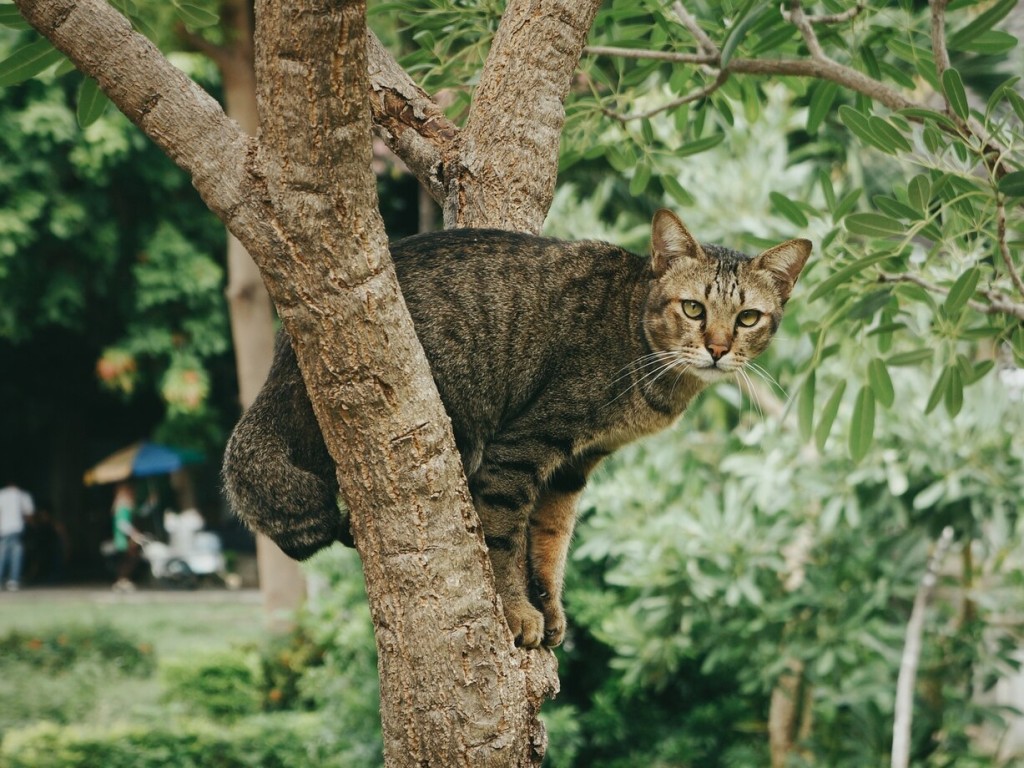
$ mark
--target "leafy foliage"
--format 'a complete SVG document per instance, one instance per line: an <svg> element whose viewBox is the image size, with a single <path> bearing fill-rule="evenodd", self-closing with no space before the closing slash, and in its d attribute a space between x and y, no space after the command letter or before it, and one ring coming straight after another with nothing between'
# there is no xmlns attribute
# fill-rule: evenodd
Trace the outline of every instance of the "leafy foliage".
<svg viewBox="0 0 1024 768"><path fill-rule="evenodd" d="M74 97L66 76L48 73L0 92L0 145L7 161L0 173L0 339L22 346L56 328L79 335L83 347L95 349L97 383L125 396L144 390L159 390L166 402L169 422L211 421L208 406L211 389L209 367L229 352L229 334L223 296L223 230L200 203L186 176L151 145L119 112L100 113L84 130L76 122ZM0 29L0 50L17 48L23 36ZM194 74L203 75L203 67L192 67Z"/></svg>

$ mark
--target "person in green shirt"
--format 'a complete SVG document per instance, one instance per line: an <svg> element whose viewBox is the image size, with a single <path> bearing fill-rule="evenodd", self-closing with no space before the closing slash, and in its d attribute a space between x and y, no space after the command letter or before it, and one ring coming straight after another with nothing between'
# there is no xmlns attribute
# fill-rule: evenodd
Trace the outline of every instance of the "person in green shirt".
<svg viewBox="0 0 1024 768"><path fill-rule="evenodd" d="M123 482L118 485L115 492L112 508L113 534L113 543L119 558L118 577L113 587L116 591L133 591L135 587L131 577L140 559L140 546L137 539L140 535L132 521L136 506L135 491L131 483Z"/></svg>

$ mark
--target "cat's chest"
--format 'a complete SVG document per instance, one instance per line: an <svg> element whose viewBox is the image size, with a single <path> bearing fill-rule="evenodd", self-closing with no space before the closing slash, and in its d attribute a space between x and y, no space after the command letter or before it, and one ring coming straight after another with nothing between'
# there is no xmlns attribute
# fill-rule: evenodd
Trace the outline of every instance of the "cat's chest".
<svg viewBox="0 0 1024 768"><path fill-rule="evenodd" d="M580 442L580 452L595 452L610 453L625 445L651 434L664 430L677 421L683 411L669 412L655 410L640 402L631 404L614 418L603 423L595 429L589 431Z"/></svg>

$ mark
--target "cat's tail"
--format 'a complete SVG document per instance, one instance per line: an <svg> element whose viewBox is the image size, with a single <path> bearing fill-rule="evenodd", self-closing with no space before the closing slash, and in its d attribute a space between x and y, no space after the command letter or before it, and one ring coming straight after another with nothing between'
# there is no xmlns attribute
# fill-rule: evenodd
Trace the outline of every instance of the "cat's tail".
<svg viewBox="0 0 1024 768"><path fill-rule="evenodd" d="M232 510L253 530L267 535L290 557L302 560L337 541L352 545L347 516L338 506L335 467L326 449L287 337L282 333L278 340L273 366L262 391L237 424L227 444L221 473L225 494Z"/></svg>

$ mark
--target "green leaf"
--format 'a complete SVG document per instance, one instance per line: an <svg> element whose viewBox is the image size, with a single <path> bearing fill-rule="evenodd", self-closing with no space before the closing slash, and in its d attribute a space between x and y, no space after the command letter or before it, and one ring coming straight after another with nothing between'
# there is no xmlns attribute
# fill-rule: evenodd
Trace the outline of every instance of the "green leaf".
<svg viewBox="0 0 1024 768"><path fill-rule="evenodd" d="M862 189L858 188L850 191L843 196L831 211L833 220L837 221L847 215L854 208L862 193Z"/></svg>
<svg viewBox="0 0 1024 768"><path fill-rule="evenodd" d="M795 203L780 193L776 192L770 192L770 198L773 208L783 215L787 219L798 227L804 228L808 226L809 222L803 210Z"/></svg>
<svg viewBox="0 0 1024 768"><path fill-rule="evenodd" d="M895 367L919 365L931 361L934 356L934 349L923 348L894 354L886 359L886 365Z"/></svg>
<svg viewBox="0 0 1024 768"><path fill-rule="evenodd" d="M1003 176L998 183L998 188L999 192L1012 197L1024 197L1024 171L1014 171Z"/></svg>
<svg viewBox="0 0 1024 768"><path fill-rule="evenodd" d="M870 386L863 386L858 393L854 406L849 437L849 447L851 458L858 463L867 453L873 441L875 422L875 394Z"/></svg>
<svg viewBox="0 0 1024 768"><path fill-rule="evenodd" d="M952 285L944 303L945 310L951 316L956 314L965 306L976 290L982 271L977 267L971 267L962 273Z"/></svg>
<svg viewBox="0 0 1024 768"><path fill-rule="evenodd" d="M925 414L931 413L943 399L947 385L947 381L951 368L947 367L943 369L932 390L925 407Z"/></svg>
<svg viewBox="0 0 1024 768"><path fill-rule="evenodd" d="M931 197L931 186L929 178L926 174L919 174L912 179L908 185L908 199L910 203L914 208L923 213L928 211Z"/></svg>
<svg viewBox="0 0 1024 768"><path fill-rule="evenodd" d="M219 15L205 8L187 3L181 2L175 2L174 5L179 11L183 20L187 26L194 28L200 28L209 27L215 25L219 22Z"/></svg>
<svg viewBox="0 0 1024 768"><path fill-rule="evenodd" d="M877 213L855 213L847 216L844 220L844 225L849 232L870 237L902 237L906 232L906 227L900 222L888 216Z"/></svg>
<svg viewBox="0 0 1024 768"><path fill-rule="evenodd" d="M694 204L695 201L693 195L686 191L677 179L672 176L663 176L659 178L665 190L679 205L686 207Z"/></svg>
<svg viewBox="0 0 1024 768"><path fill-rule="evenodd" d="M845 104L839 107L839 115L841 120L856 136L869 145L886 151L886 145L874 134L868 117L858 110Z"/></svg>
<svg viewBox="0 0 1024 768"><path fill-rule="evenodd" d="M893 384L884 361L879 358L875 358L868 364L868 380L876 399L883 407L888 408L892 406L895 396Z"/></svg>
<svg viewBox="0 0 1024 768"><path fill-rule="evenodd" d="M804 441L810 440L813 434L813 414L815 394L816 378L815 372L812 370L807 377L801 390L798 402L798 420L800 433Z"/></svg>
<svg viewBox="0 0 1024 768"><path fill-rule="evenodd" d="M716 146L724 140L725 134L716 134L686 143L673 152L674 156L679 157L697 154L703 152Z"/></svg>
<svg viewBox="0 0 1024 768"><path fill-rule="evenodd" d="M956 48L950 49L990 56L994 56L1004 54L1014 49L1018 43L1018 39L1009 33L999 30L990 30L976 38L963 44Z"/></svg>
<svg viewBox="0 0 1024 768"><path fill-rule="evenodd" d="M819 451L823 451L837 414L846 386L845 378L837 384L822 411L815 433L816 445Z"/></svg>
<svg viewBox="0 0 1024 768"><path fill-rule="evenodd" d="M898 151L910 152L912 148L910 143L904 135L893 125L885 119L872 114L868 119L869 126L873 134L887 152L894 154Z"/></svg>
<svg viewBox="0 0 1024 768"><path fill-rule="evenodd" d="M969 107L966 94L961 77L958 71L952 67L943 72L942 79L943 92L950 107L957 116L964 120L969 118Z"/></svg>
<svg viewBox="0 0 1024 768"><path fill-rule="evenodd" d="M110 101L100 89L97 82L92 78L84 77L80 86L78 94L77 117L80 127L84 128L96 121L103 113Z"/></svg>
<svg viewBox="0 0 1024 768"><path fill-rule="evenodd" d="M759 19L771 6L765 3L748 0L739 14L737 22L731 28L721 50L719 69L725 69L739 45L741 44L747 33Z"/></svg>
<svg viewBox="0 0 1024 768"><path fill-rule="evenodd" d="M808 301L813 301L827 294L856 274L874 264L893 257L891 253L881 253L859 259L852 263L838 270L820 283L810 295Z"/></svg>
<svg viewBox="0 0 1024 768"><path fill-rule="evenodd" d="M636 168L629 185L630 196L637 197L642 195L646 189L651 177L651 169L649 165L645 163L640 163Z"/></svg>
<svg viewBox="0 0 1024 768"><path fill-rule="evenodd" d="M968 386L977 382L990 372L995 366L995 361L990 359L980 361L974 364L968 376L964 377L964 386Z"/></svg>
<svg viewBox="0 0 1024 768"><path fill-rule="evenodd" d="M812 135L816 134L821 125L831 109L839 89L838 83L830 81L819 81L811 91L806 127L807 132Z"/></svg>
<svg viewBox="0 0 1024 768"><path fill-rule="evenodd" d="M965 46L970 42L992 29L995 25L1009 14L1017 4L1018 0L1000 0L975 18L963 28L951 34L948 39L948 47L953 50L968 50Z"/></svg>
<svg viewBox="0 0 1024 768"><path fill-rule="evenodd" d="M913 221L921 218L919 211L895 198L884 195L875 195L871 200L879 210L888 215L896 219L905 219Z"/></svg>
<svg viewBox="0 0 1024 768"><path fill-rule="evenodd" d="M8 57L0 62L0 87L15 85L33 77L62 59L64 55L59 51L45 38L41 38L36 41L18 49Z"/></svg>
<svg viewBox="0 0 1024 768"><path fill-rule="evenodd" d="M0 6L0 26L8 27L12 29L23 30L31 29L31 26L23 17L16 6L5 3Z"/></svg>
<svg viewBox="0 0 1024 768"><path fill-rule="evenodd" d="M834 188L831 179L827 170L823 168L819 168L818 173L818 178L820 187L825 198L826 204L830 212L835 210L836 205L836 200Z"/></svg>
<svg viewBox="0 0 1024 768"><path fill-rule="evenodd" d="M946 381L944 393L944 401L946 409L950 417L955 417L961 410L963 403L963 379L960 367L956 365L952 365L947 369L948 373Z"/></svg>

